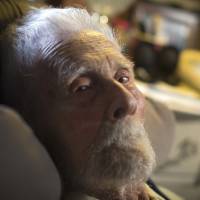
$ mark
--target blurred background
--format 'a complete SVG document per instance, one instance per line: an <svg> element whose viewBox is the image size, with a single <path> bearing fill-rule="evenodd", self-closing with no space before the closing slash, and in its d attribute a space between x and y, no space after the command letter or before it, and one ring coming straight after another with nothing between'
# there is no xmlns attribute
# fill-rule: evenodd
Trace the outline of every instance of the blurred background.
<svg viewBox="0 0 200 200"><path fill-rule="evenodd" d="M29 10L29 5L38 7L46 5L50 5L56 7L75 6L87 8L92 14L94 18L104 24L108 24L112 26L121 44L124 54L135 63L134 69L137 85L147 98L158 101L165 104L174 112L176 119L176 129L172 148L167 160L162 163L159 163L153 175L155 182L160 185L170 189L186 199L195 200L200 200L200 100L200 0L90 0L7 0L0 0L0 32L4 30L8 24L20 17Z"/></svg>

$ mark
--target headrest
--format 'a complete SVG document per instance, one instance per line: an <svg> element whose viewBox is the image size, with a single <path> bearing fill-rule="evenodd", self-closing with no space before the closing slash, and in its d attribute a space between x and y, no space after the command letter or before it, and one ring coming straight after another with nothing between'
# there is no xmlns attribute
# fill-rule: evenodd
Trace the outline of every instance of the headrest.
<svg viewBox="0 0 200 200"><path fill-rule="evenodd" d="M0 106L0 199L5 200L13 200L11 199L20 200L58 200L60 195L61 190L61 186L59 176L55 167L48 154L43 147L36 138L31 130L24 121L24 120L20 118L18 114L6 107Z"/></svg>

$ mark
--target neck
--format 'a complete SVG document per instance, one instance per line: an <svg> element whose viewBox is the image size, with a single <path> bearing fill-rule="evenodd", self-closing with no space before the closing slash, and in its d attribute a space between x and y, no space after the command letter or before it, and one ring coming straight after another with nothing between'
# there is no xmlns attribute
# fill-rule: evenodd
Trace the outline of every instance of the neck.
<svg viewBox="0 0 200 200"><path fill-rule="evenodd" d="M70 200L145 200L149 199L145 189L145 185L141 184L137 186L130 185L118 188L112 189L104 189L92 190L88 190L83 192L75 191L71 193L66 195L64 199L67 200L67 199Z"/></svg>

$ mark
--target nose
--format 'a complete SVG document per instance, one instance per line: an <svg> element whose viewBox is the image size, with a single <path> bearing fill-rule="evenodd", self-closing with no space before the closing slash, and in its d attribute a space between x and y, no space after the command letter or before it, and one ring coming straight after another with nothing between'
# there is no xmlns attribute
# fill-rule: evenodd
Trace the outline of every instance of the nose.
<svg viewBox="0 0 200 200"><path fill-rule="evenodd" d="M108 111L108 116L110 121L116 121L121 119L129 115L134 115L135 111L136 113L137 105L137 101L133 94L128 90L119 84L117 82L112 88L112 89L109 93L111 97L111 102Z"/></svg>

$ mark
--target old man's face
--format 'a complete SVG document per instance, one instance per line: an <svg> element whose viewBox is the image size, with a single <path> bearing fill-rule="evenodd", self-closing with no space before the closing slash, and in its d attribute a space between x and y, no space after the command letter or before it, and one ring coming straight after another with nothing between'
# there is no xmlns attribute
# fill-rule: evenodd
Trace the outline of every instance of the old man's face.
<svg viewBox="0 0 200 200"><path fill-rule="evenodd" d="M154 154L143 126L143 117L144 101L142 95L137 89L134 83L134 76L132 70L133 66L120 52L118 48L99 33L90 31L84 31L75 35L72 40L66 43L62 42L51 50L49 55L65 60L70 63L65 69L60 67L57 62L57 73L51 68L45 66L50 65L50 61L42 60L44 67L36 70L38 86L33 86L37 92L37 108L40 115L36 121L41 121L35 123L38 130L45 130L40 138L45 138L46 144L57 163L57 165L63 175L65 180L70 180L72 183L86 187L115 187L132 182L137 182L145 180L149 175L152 169L154 162Z"/></svg>

